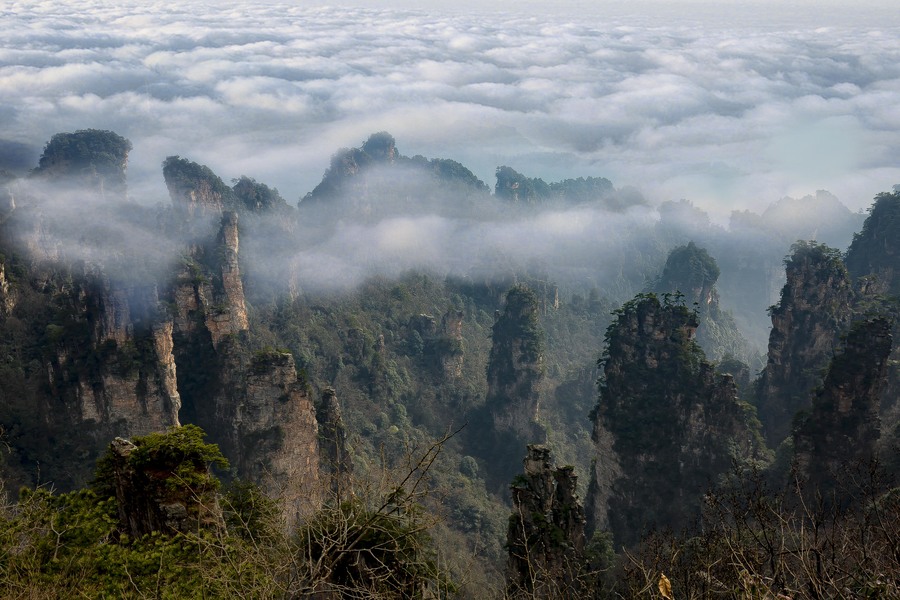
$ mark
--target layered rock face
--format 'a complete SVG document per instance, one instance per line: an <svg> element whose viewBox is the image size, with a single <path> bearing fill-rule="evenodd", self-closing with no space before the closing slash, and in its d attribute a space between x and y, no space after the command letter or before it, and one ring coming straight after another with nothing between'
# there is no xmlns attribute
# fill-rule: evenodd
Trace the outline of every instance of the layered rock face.
<svg viewBox="0 0 900 600"><path fill-rule="evenodd" d="M758 381L757 405L766 440L770 447L777 447L789 434L793 417L798 411L809 406L811 392L822 382L822 373L833 353L839 334L846 330L851 318L854 295L851 280L838 252L823 245L812 242L799 242L793 246L791 255L786 261L786 283L782 290L779 304L771 309L772 325L769 341L767 363Z"/></svg>
<svg viewBox="0 0 900 600"><path fill-rule="evenodd" d="M580 577L585 567L584 553L585 543L585 515L576 492L577 479L571 466L554 468L549 448L541 445L529 445L524 462L524 474L518 475L512 483L513 514L510 518L507 535L508 560L506 574L508 596L512 598L559 598L576 597L580 589Z"/></svg>
<svg viewBox="0 0 900 600"><path fill-rule="evenodd" d="M319 484L319 466L318 427L314 405L307 390L298 380L293 358L290 353L276 352L254 354L246 381L245 392L234 399L233 416L229 415L233 431L233 444L236 451L233 461L240 474L255 481L282 500L286 516L290 522L300 515L308 514L318 507L322 493Z"/></svg>
<svg viewBox="0 0 900 600"><path fill-rule="evenodd" d="M610 528L618 544L630 545L648 528L687 525L698 515L701 496L718 475L730 468L732 458L746 458L756 454L755 436L744 406L737 400L735 384L730 376L717 374L693 339L698 323L697 314L680 305L662 303L653 295L642 295L623 306L607 332L607 349L601 361L603 372L599 402L593 414L597 452L589 502L593 529Z"/></svg>
<svg viewBox="0 0 900 600"><path fill-rule="evenodd" d="M885 385L888 357L892 347L891 324L883 316L855 323L847 335L840 351L832 361L822 386L815 394L810 411L798 424L793 436L798 468L820 492L827 493L839 487L841 479L854 470L863 471L875 457L880 436L880 396Z"/></svg>

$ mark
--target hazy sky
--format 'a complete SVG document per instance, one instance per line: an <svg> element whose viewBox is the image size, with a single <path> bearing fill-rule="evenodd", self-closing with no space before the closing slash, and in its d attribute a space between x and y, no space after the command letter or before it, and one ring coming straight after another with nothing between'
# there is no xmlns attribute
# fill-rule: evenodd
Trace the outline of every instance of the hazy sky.
<svg viewBox="0 0 900 600"><path fill-rule="evenodd" d="M277 187L293 203L318 183L332 153L342 146L358 146L372 131L391 131L402 154L457 159L493 187L495 166L504 165L548 181L580 176L606 176L617 186L636 185L654 202L685 198L723 214L737 206L759 210L781 197L829 189L855 210L869 205L874 194L900 181L900 23L886 3L759 2L480 2L402 3L379 0L334 3L114 2L57 0L5 4L0 12L0 158L27 145L33 162L52 133L92 127L115 130L135 143L130 168L133 196L145 202L167 201L159 164L168 155L177 154L208 165L226 180L245 174Z"/></svg>

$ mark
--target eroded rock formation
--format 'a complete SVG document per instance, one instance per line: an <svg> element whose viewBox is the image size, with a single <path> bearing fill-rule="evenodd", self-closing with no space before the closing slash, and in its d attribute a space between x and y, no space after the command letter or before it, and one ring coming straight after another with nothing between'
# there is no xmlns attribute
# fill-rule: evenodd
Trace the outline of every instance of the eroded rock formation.
<svg viewBox="0 0 900 600"><path fill-rule="evenodd" d="M502 486L515 474L517 459L514 450L530 443L544 443L547 434L538 421L540 409L540 397L544 374L543 340L538 321L538 302L534 292L519 284L508 291L503 312L498 314L492 329L492 344L487 367L487 391L484 409L486 413L474 434L482 438L476 441L481 453L488 461L490 468L486 474L489 485Z"/></svg>

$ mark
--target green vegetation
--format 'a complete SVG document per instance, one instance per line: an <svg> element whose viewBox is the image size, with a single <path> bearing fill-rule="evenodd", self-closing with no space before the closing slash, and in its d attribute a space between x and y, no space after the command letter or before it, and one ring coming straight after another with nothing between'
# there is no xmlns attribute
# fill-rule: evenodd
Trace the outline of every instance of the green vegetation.
<svg viewBox="0 0 900 600"><path fill-rule="evenodd" d="M224 494L216 493L220 482L208 471L211 465L227 466L217 447L203 442L204 433L197 427L187 426L134 439L132 448L122 463L121 442L115 442L99 466L94 487L56 495L45 489L23 490L17 503L0 509L0 597L97 598L294 598L311 594L338 594L342 597L415 598L445 596L456 589L447 572L439 567L429 532L435 522L422 511L419 501L425 496L419 486L442 445L436 442L403 481L383 492L360 488L351 500L309 515L293 530L287 531L279 518L279 505L250 484L236 483ZM150 531L134 534L134 523L150 513L132 511L153 506L165 513L179 500L188 506L189 523L177 530L149 521Z"/></svg>
<svg viewBox="0 0 900 600"><path fill-rule="evenodd" d="M743 338L777 289L787 230L767 217L739 212L728 232L687 201L662 203L656 223L649 208L615 214L645 201L599 177L548 183L499 167L496 196L523 207L491 201L489 188L458 161L400 155L393 137L383 131L335 155L321 183L295 210L274 189L243 175L229 187L207 167L173 156L163 166L173 199L240 213L240 256L174 209L123 206L114 216L129 227L149 220L165 242L185 253L179 270L117 256L98 266L43 262L12 245L13 234L48 231L17 215L0 224L3 275L0 303L0 441L6 449L0 467L7 482L37 486L0 514L0 597L302 597L307 595L480 598L502 591L510 475L519 471L522 444L545 440L562 462L585 474L595 460L593 494L605 494L608 530L596 530L586 552L591 568L579 572L579 589L603 590L598 597L631 597L659 581L661 564L677 595L749 597L811 589L799 574L810 562L773 567L782 556L754 546L752 536L773 533L756 522L727 529L740 515L685 537L663 538L654 528L680 529L706 519L732 461L738 464L737 488L753 488L753 470L767 463L753 406L739 401L727 372L746 391L759 364ZM528 217L561 208L578 218L591 204L604 210L606 245L588 248L575 265L518 264L516 256L486 255L464 274L447 277L421 271L368 279L352 290L330 293L309 289L295 271L297 251L326 247L335 222L369 225L394 215L473 215L480 204L498 224L509 214ZM845 304L869 318L898 313L895 300L873 281L891 282L894 211L897 193L880 196L846 260L863 280L853 293L839 253L817 241L796 243L785 266L817 275L784 292L805 309L789 315L784 301L771 312L798 341L771 355L789 366L784 382L814 381L833 353L820 332L842 333ZM265 423L267 411L294 407L334 387L348 435L343 441L350 490L321 481L323 502L314 514L292 514L254 485L234 480L221 487L216 474L262 481L268 452L293 439L288 423ZM864 434L851 432L849 418L816 418L816 443L844 455L843 448L862 448L897 468L897 346L894 342L879 415L870 402ZM108 409L112 395L139 419L157 410L151 402L178 402L168 389L147 394L162 377L176 376L183 428L138 438L104 455L92 489L83 489L94 461L114 435L128 435L134 419ZM831 550L803 540L814 520L797 519L797 506L768 492L752 497L785 525L781 546L794 553ZM250 329L232 330L223 272L239 264ZM790 439L764 477L781 483L795 461L800 472L803 444ZM115 248L126 236L88 225L79 239L98 249ZM838 514L853 534L878 536L879 550L896 542L883 531L854 528L874 513ZM892 594L855 561L860 580L841 584L854 593ZM426 466L413 459L448 431L465 425L460 435L444 439ZM567 501L557 515L529 510L533 522L547 524L573 515ZM155 353L169 342L160 329L169 326L177 370ZM824 350L825 362L787 363L811 349ZM553 525L542 534L551 545L566 545L562 527ZM865 356L842 370L868 379ZM140 502L120 490L123 475L143 493ZM223 451L207 444L197 425L204 425ZM889 507L886 487L868 499ZM837 230L858 218L836 212ZM255 417L265 426L236 434ZM85 156L102 151L85 145L72 151ZM796 389L792 397L809 400L809 389ZM70 137L47 145L66 149ZM236 466L227 474L223 454Z"/></svg>

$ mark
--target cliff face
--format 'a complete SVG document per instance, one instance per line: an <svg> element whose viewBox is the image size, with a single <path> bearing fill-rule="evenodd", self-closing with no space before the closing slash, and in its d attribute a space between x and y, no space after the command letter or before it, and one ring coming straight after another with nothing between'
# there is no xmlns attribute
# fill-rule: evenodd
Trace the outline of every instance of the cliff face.
<svg viewBox="0 0 900 600"><path fill-rule="evenodd" d="M847 335L840 351L832 360L823 384L816 392L809 413L802 418L794 433L795 452L800 470L823 493L838 486L845 473L857 469L864 469L875 456L880 436L880 395L885 385L888 357L892 347L891 324L883 316L855 323Z"/></svg>
<svg viewBox="0 0 900 600"><path fill-rule="evenodd" d="M838 252L825 246L811 242L798 242L786 262L786 283L782 290L779 304L771 309L772 325L769 341L767 363L758 381L757 405L766 440L770 447L777 447L789 434L792 420L796 412L809 406L810 393L822 380L822 373L833 353L838 336L848 326L852 311L853 291L850 278Z"/></svg>
<svg viewBox="0 0 900 600"><path fill-rule="evenodd" d="M180 396L177 389L172 340L172 324L158 300L155 282L121 275L124 250L104 252L103 228L81 231L88 219L72 224L68 213L61 215L57 194L71 194L90 205L117 212L110 219L140 218L125 204L127 159L131 142L109 131L85 130L52 136L32 176L43 184L27 186L29 191L9 207L0 238L0 252L10 252L15 258L16 285L10 285L4 265L0 264L0 314L10 318L1 334L10 338L15 352L6 375L17 396L4 405L4 421L24 433L39 420L51 444L35 439L20 439L22 468L29 472L35 462L50 463L46 455L62 454L58 471L48 466L43 473L63 489L88 479L93 460L113 436L149 433L179 424ZM72 226L78 231L88 259L62 261L59 248ZM27 341L23 337L28 332L43 332Z"/></svg>
<svg viewBox="0 0 900 600"><path fill-rule="evenodd" d="M584 512L576 492L577 479L571 467L553 468L549 449L540 445L529 445L524 464L524 474L518 475L512 483L513 512L510 518L507 535L508 558L506 576L508 596L512 598L552 598L575 597L580 590L580 578L585 568L584 551L585 547Z"/></svg>
<svg viewBox="0 0 900 600"><path fill-rule="evenodd" d="M97 267L79 271L70 271L48 265L37 265L32 272L17 263L17 275L13 291L20 301L11 306L8 318L0 317L0 335L3 339L3 382L0 386L0 418L17 453L7 461L15 472L15 483L32 485L50 481L61 490L83 484L90 477L94 461L112 437L156 432L179 424L180 399L172 350L172 325L161 311L153 288L123 288L111 283Z"/></svg>
<svg viewBox="0 0 900 600"><path fill-rule="evenodd" d="M701 497L711 482L730 467L732 458L753 456L757 452L754 429L744 406L738 402L732 377L716 374L693 339L698 322L695 313L680 305L661 303L654 295L645 295L623 305L607 332L607 349L601 361L603 372L599 401L593 415L597 458L591 486L594 527L607 523L618 544L629 544L650 527L684 526L697 516Z"/></svg>
<svg viewBox="0 0 900 600"><path fill-rule="evenodd" d="M320 503L318 429L315 408L307 390L299 381L291 354L282 352L259 352L254 355L246 379L246 389L237 399L231 419L233 426L233 443L236 450L234 462L241 476L253 479L282 500L289 522L298 516L312 512Z"/></svg>
<svg viewBox="0 0 900 600"><path fill-rule="evenodd" d="M78 379L74 388L78 421L92 421L99 429L98 441L116 435L141 435L179 425L178 414L181 404L177 388L172 336L172 325L159 310L155 289L115 289L102 274L95 271L83 275L82 283L73 289L71 309L83 315L83 324L91 334L87 347L78 347L86 341L62 335L48 370L52 385L63 392L68 386L62 382ZM156 309L149 315L144 308L149 305Z"/></svg>
<svg viewBox="0 0 900 600"><path fill-rule="evenodd" d="M0 258L0 318L7 317L12 311L15 306L15 294L14 290L10 284L6 271L6 266L3 260Z"/></svg>
<svg viewBox="0 0 900 600"><path fill-rule="evenodd" d="M185 420L201 425L222 448L240 476L254 481L284 501L285 515L289 522L314 508L320 500L318 432L314 406L304 385L299 382L291 353L266 349L253 352L246 338L250 327L240 266L240 237L238 213L226 209L235 205L235 196L209 168L172 156L164 163L164 175L176 210L185 220L183 229L188 235L189 243L183 264L169 294L174 307L175 353L182 375L179 384L185 399ZM219 229L213 236L203 224L218 219ZM243 181L244 189L253 182Z"/></svg>

